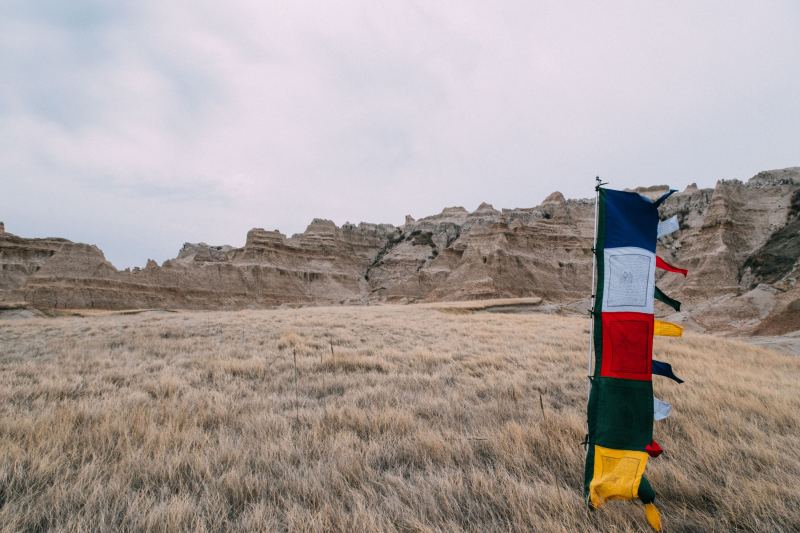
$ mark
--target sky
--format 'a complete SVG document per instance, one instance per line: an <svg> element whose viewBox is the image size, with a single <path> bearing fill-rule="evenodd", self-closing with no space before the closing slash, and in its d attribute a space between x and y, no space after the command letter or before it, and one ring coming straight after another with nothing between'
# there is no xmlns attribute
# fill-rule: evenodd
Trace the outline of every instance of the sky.
<svg viewBox="0 0 800 533"><path fill-rule="evenodd" d="M406 213L418 218L457 204L473 211L484 200L497 208L532 207L557 189L570 198L591 197L596 174L616 188L656 184L713 186L718 179L746 179L762 170L800 165L800 1L480 1L181 1L1 0L0 5L0 217L9 232L28 237L58 236L98 245L118 269L173 258L185 241L242 246L250 227L301 233L312 219L402 224Z"/></svg>

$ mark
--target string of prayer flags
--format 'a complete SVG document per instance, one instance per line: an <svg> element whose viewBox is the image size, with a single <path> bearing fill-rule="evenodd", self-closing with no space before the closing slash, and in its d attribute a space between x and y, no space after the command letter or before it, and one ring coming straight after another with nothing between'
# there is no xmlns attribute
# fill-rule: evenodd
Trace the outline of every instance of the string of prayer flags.
<svg viewBox="0 0 800 533"><path fill-rule="evenodd" d="M588 425L586 465L584 479L584 496L595 509L612 499L632 500L637 498L644 504L646 520L654 530L661 531L661 516L654 503L655 493L645 475L648 459L659 456L663 451L653 439L653 422L668 417L673 406L653 396L652 375L661 375L682 383L673 372L670 364L652 360L653 335L681 336L681 326L654 319L654 300L659 300L679 312L682 304L668 296L655 286L655 268L687 275L687 271L671 266L655 254L657 239L679 230L677 216L659 222L658 207L674 190L654 201L638 193L606 189L598 185L595 244L595 286L592 334L594 353L587 413Z"/></svg>

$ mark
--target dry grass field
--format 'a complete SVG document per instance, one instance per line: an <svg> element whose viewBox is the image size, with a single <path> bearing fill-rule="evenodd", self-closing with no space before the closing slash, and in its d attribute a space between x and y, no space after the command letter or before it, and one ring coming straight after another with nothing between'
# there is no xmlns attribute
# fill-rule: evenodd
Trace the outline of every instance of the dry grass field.
<svg viewBox="0 0 800 533"><path fill-rule="evenodd" d="M149 312L131 315L23 319L0 321L0 528L4 531L596 531L645 531L641 505L615 501L590 513L580 497L584 452L580 444L585 432L587 318L536 314L495 314L466 309L447 313L433 306L382 306L231 312ZM680 339L656 339L655 353L688 382L682 385L656 377L656 395L674 404L673 416L656 424L656 438L667 451L648 467L667 531L800 531L800 359L728 340L690 334Z"/></svg>

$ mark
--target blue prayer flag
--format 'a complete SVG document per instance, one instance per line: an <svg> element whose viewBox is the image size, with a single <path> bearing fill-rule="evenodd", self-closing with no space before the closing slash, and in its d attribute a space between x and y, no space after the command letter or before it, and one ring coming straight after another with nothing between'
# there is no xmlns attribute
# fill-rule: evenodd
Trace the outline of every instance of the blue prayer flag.
<svg viewBox="0 0 800 533"><path fill-rule="evenodd" d="M684 381L676 376L673 372L672 368L670 364L652 359L652 374L656 375L660 375L666 377L675 381L678 383L683 383Z"/></svg>

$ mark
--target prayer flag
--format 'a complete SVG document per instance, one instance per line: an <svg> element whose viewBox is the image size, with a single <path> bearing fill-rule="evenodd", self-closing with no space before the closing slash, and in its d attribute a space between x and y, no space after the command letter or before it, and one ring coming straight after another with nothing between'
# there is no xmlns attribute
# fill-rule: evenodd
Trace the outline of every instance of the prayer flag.
<svg viewBox="0 0 800 533"><path fill-rule="evenodd" d="M659 336L665 336L678 337L682 336L683 328L675 324L669 322L658 320L654 320L654 335Z"/></svg>
<svg viewBox="0 0 800 533"><path fill-rule="evenodd" d="M672 408L671 404L654 397L653 399L654 403L654 419L657 421L662 420L666 418L670 415Z"/></svg>
<svg viewBox="0 0 800 533"><path fill-rule="evenodd" d="M663 450L657 442L654 440L645 447L646 452L653 458L657 457L663 453Z"/></svg>
<svg viewBox="0 0 800 533"><path fill-rule="evenodd" d="M684 277L688 274L688 270L675 267L666 262L662 258L657 256L656 259L656 267L660 269L668 271L682 274Z"/></svg>
<svg viewBox="0 0 800 533"><path fill-rule="evenodd" d="M681 308L681 303L676 300L671 298L665 294L656 286L654 295L655 299L660 301L668 305L674 309L674 310L679 312Z"/></svg>
<svg viewBox="0 0 800 533"><path fill-rule="evenodd" d="M675 381L678 383L683 383L684 381L675 375L670 364L653 359L652 362L652 374L666 377Z"/></svg>
<svg viewBox="0 0 800 533"><path fill-rule="evenodd" d="M668 219L659 222L657 228L657 238L661 238L672 233L679 230L679 223L676 214Z"/></svg>
<svg viewBox="0 0 800 533"><path fill-rule="evenodd" d="M590 500L595 507L600 507L607 499L633 499L637 497L639 487L648 459L648 454L644 452L611 449L595 445L593 478L590 484Z"/></svg>

